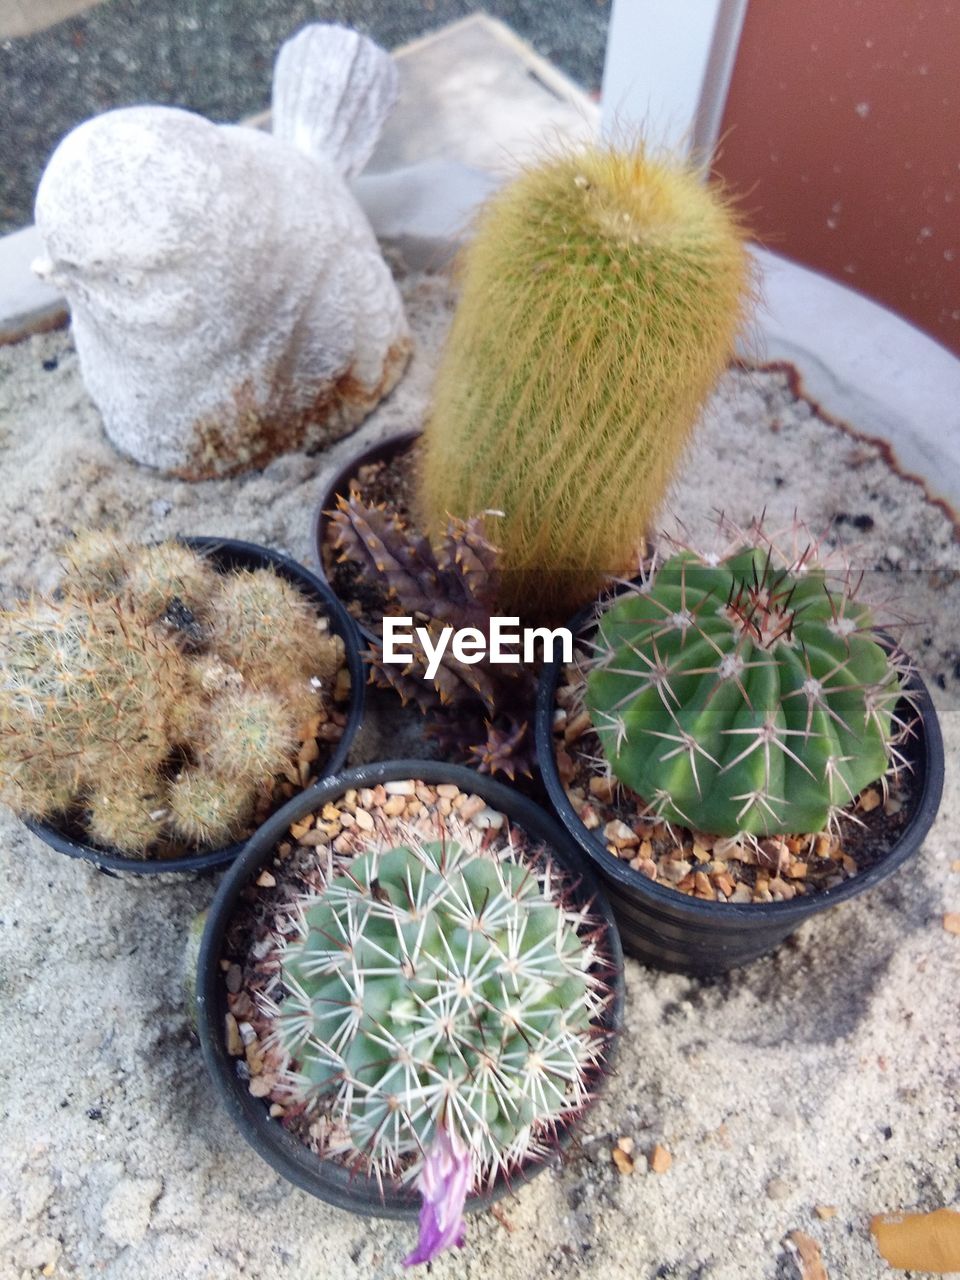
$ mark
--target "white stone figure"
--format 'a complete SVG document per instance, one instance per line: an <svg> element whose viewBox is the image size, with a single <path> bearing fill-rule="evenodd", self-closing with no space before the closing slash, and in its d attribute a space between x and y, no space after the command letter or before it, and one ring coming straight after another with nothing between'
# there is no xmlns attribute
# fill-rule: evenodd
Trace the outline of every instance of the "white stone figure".
<svg viewBox="0 0 960 1280"><path fill-rule="evenodd" d="M400 297L366 217L345 182L367 161L396 94L397 69L388 55L364 37L340 27L313 24L281 48L274 78L274 135L241 126L219 126L184 110L152 106L113 110L79 125L59 144L42 177L36 201L36 219L48 257L33 268L61 288L69 301L82 375L114 445L137 461L191 479L231 474L261 465L281 451L330 443L359 423L399 379L412 343Z"/></svg>

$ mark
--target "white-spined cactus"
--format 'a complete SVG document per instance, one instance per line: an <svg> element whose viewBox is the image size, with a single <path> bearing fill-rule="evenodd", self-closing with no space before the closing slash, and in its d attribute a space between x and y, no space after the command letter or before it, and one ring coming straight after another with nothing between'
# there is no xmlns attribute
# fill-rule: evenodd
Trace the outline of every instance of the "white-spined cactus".
<svg viewBox="0 0 960 1280"><path fill-rule="evenodd" d="M585 1105L606 1042L599 1021L609 995L589 917L568 904L561 881L548 862L519 852L509 838L494 849L461 832L431 843L410 832L399 847L365 852L303 904L299 934L281 954L285 998L276 1010L276 1039L290 1057L289 1086L295 1098L322 1107L350 1135L345 1155L378 1178L424 1181L424 1156L446 1142L472 1167L467 1187L487 1184L543 1150L543 1140Z"/></svg>

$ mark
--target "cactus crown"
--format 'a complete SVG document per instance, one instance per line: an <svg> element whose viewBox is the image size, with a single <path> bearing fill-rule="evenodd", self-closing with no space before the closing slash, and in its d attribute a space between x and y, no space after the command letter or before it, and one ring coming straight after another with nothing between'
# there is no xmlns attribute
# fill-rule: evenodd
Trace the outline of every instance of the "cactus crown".
<svg viewBox="0 0 960 1280"><path fill-rule="evenodd" d="M594 658L586 682L586 706L613 774L667 820L717 835L821 832L868 785L883 777L896 757L895 742L903 726L894 709L902 696L903 656L880 644L870 610L857 597L858 584L849 573L833 575L817 562L813 543L798 553L780 553L758 525L738 549L720 558L680 550L639 586L618 596L600 617Z"/></svg>
<svg viewBox="0 0 960 1280"><path fill-rule="evenodd" d="M460 299L435 385L433 409L426 429L421 501L430 528L439 533L449 513L464 517L490 508L504 513L495 530L502 554L501 606L524 616L566 614L594 595L607 576L628 571L665 496L706 394L730 357L750 286L748 261L734 215L717 194L681 163L658 160L641 148L623 152L598 146L547 159L496 193L480 213L474 236L463 254Z"/></svg>
<svg viewBox="0 0 960 1280"><path fill-rule="evenodd" d="M413 1178L439 1126L457 1135L472 1155L476 1184L540 1152L541 1139L588 1101L590 1073L602 1054L603 1036L594 1025L608 997L606 982L595 972L596 950L585 913L568 908L555 870L518 858L510 838L496 850L459 831L440 841L428 841L409 830L401 846L362 853L318 895L303 902L299 936L281 953L286 998L275 1008L277 1040L298 1066L288 1077L292 1094L310 1104L326 1099L349 1134L349 1147L377 1177Z"/></svg>

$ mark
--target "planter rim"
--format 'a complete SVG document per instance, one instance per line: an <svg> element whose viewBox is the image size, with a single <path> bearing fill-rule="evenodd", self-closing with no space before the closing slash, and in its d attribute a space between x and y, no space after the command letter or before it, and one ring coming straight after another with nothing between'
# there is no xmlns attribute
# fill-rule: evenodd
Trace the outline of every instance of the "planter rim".
<svg viewBox="0 0 960 1280"><path fill-rule="evenodd" d="M927 759L916 807L904 831L889 851L869 868L840 885L808 897L769 903L722 903L695 898L652 881L620 859L612 857L601 842L581 822L563 788L556 765L552 727L555 696L564 664L556 659L544 666L538 684L535 710L535 743L542 778L551 802L562 824L604 877L678 916L717 928L739 928L747 921L798 923L821 910L837 905L882 882L917 850L937 816L944 784L944 747L938 717L926 685L914 669L903 686L915 698L917 722L916 735ZM567 624L576 640L598 620L596 601L581 609ZM629 587L625 583L610 594L614 598Z"/></svg>
<svg viewBox="0 0 960 1280"><path fill-rule="evenodd" d="M355 766L319 782L293 798L259 828L223 878L208 911L197 963L196 997L198 1029L204 1060L220 1101L248 1143L278 1172L302 1189L336 1206L362 1215L412 1219L419 1215L420 1199L414 1188L385 1184L381 1192L374 1180L319 1157L268 1115L264 1102L251 1096L236 1075L234 1060L227 1056L220 1016L225 1006L219 962L224 936L240 896L255 872L271 855L291 823L349 789L414 778L428 783L451 782L478 794L550 849L550 855L577 878L576 893L592 901L591 912L604 923L612 995L602 1022L610 1037L593 1096L600 1093L610 1073L624 1019L623 953L615 919L593 872L569 836L546 810L510 788L465 766L415 759L398 759ZM467 1211L481 1210L548 1167L550 1160L530 1161L508 1180L501 1174L492 1185L467 1198ZM582 1111L561 1129L555 1148L560 1152L570 1144Z"/></svg>
<svg viewBox="0 0 960 1280"><path fill-rule="evenodd" d="M360 638L357 626L328 584L289 556L265 546L242 540L207 536L178 536L176 540L215 559L219 551L238 559L258 560L261 566L269 565L309 595L315 597L328 615L332 630L344 640L346 661L351 679L351 698L344 732L327 762L327 770L331 775L342 768L363 716L366 675L360 651ZM25 826L51 847L67 856L90 862L105 872L146 876L208 871L234 861L244 849L246 842L240 841L218 849L167 859L139 859L109 852L70 837L57 827L38 819L22 819Z"/></svg>
<svg viewBox="0 0 960 1280"><path fill-rule="evenodd" d="M378 459L383 454L392 455L417 439L423 434L423 427L401 427L371 443L350 453L324 486L314 511L311 527L311 539L318 568L317 575L332 591L333 587L327 575L323 557L325 531L329 523L329 511L333 508L337 495L346 492L350 479L360 467ZM380 645L380 638L367 624L354 620L359 632L369 643Z"/></svg>

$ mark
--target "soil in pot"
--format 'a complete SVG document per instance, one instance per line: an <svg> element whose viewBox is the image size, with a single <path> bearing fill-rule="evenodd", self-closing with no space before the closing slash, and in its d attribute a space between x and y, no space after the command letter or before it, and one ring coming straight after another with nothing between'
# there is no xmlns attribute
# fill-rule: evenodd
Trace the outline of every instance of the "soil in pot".
<svg viewBox="0 0 960 1280"><path fill-rule="evenodd" d="M412 519L415 509L418 475L422 457L421 439L417 437L395 448L386 448L383 457L360 463L354 473L337 486L344 497L353 494L365 505L383 505L405 521ZM381 583L364 575L360 566L352 560L341 560L334 545L335 527L321 517L319 554L326 579L352 616L366 628L376 631L383 616L396 611ZM325 506L333 507L332 501Z"/></svg>
<svg viewBox="0 0 960 1280"><path fill-rule="evenodd" d="M283 1011L284 977L278 947L283 939L296 939L297 900L323 890L331 864L334 876L348 869L352 860L374 847L393 848L420 838L429 842L456 837L472 851L494 855L497 850L512 847L511 859L535 868L543 867L544 848L502 812L490 807L482 796L461 789L456 783L428 783L412 777L350 789L292 823L254 880L240 895L240 903L225 931L220 960L226 1007L226 1045L242 1084L253 1097L263 1099L271 1117L321 1159L334 1161L359 1174L366 1173L366 1159L350 1144L348 1130L322 1098L309 1109L293 1097L284 1075L284 1058L274 1039L276 1007ZM592 958L590 972L595 974L600 1003L610 1008L619 1003L618 977L606 978L618 968L618 947L589 909L582 911L575 926ZM616 1010L596 1020L595 1060L585 1062L585 1085L592 1090L607 1062L609 1028L620 1020ZM576 900L576 882L570 872L551 859L552 884L568 887ZM561 1144L576 1112L575 1108L556 1123ZM552 1147L557 1141L551 1125L542 1125L542 1137ZM522 1181L526 1171L522 1166L511 1180Z"/></svg>
<svg viewBox="0 0 960 1280"><path fill-rule="evenodd" d="M553 734L554 757L559 778L578 818L606 848L606 852L661 886L704 900L742 904L786 901L813 896L836 887L881 862L900 840L920 802L920 780L908 769L866 788L848 808L849 819L833 831L768 837L761 839L719 837L665 822L650 813L645 800L617 781L607 770L600 741L582 707L583 677L579 663L564 665L557 690Z"/></svg>

